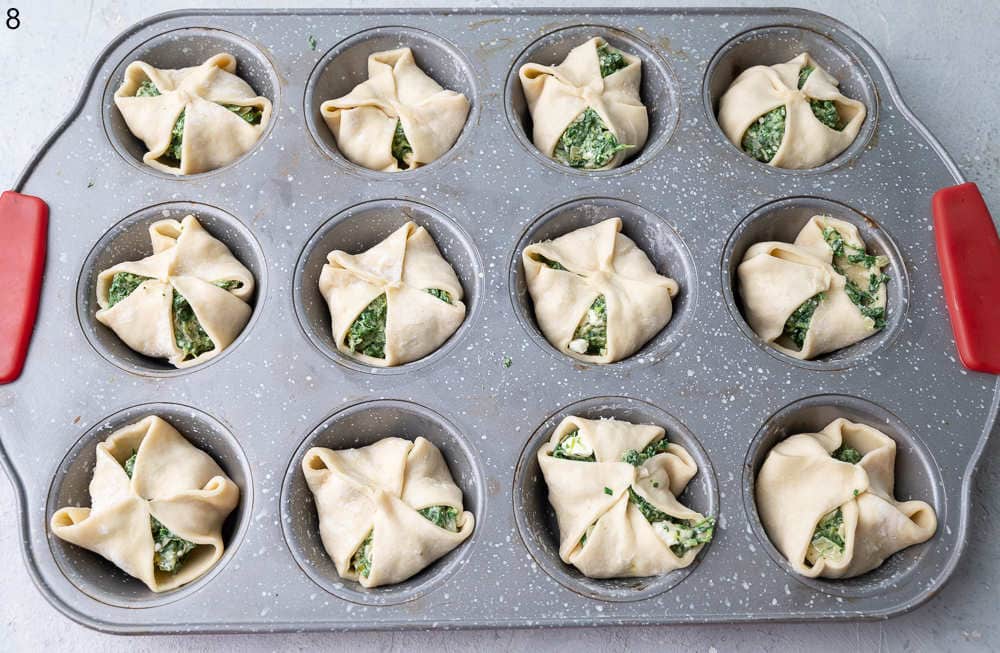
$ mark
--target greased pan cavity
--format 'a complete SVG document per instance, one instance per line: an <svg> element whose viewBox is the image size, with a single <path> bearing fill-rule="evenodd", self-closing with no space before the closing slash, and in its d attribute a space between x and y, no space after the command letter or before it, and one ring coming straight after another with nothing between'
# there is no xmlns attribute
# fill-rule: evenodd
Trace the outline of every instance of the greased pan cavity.
<svg viewBox="0 0 1000 653"><path fill-rule="evenodd" d="M96 61L78 105L27 168L15 190L44 198L52 210L43 298L27 366L20 380L0 388L2 459L17 492L24 557L37 586L58 609L87 626L118 633L551 626L885 617L910 609L933 595L950 576L967 541L969 482L997 412L996 379L961 369L954 352L934 256L928 203L933 192L962 180L952 161L902 103L883 61L856 33L826 16L795 10L622 10L610 11L379 11L179 12L148 19L118 37ZM605 584L582 580L551 556L554 536L531 453L556 420L570 410L653 420L696 455L701 470L682 499L718 517L717 536L686 572L661 579ZM152 596L101 559L50 536L47 517L61 505L86 504L93 445L126 420L150 411L164 415L213 456L241 487L241 501L224 530L228 552L210 574L178 591ZM798 428L814 428L836 412L881 427L899 443L897 478L899 498L919 497L933 504L941 523L934 539L896 555L872 576L848 582L806 581L788 572L762 533L749 492L766 447ZM295 472L310 443L351 446L383 435L423 435L441 447L478 523L473 538L402 586L369 594L333 576L312 529L313 505ZM890 259L890 326L879 336L809 366L763 349L742 322L730 275L748 234L784 234L813 206L855 222ZM258 284L249 325L227 352L207 365L175 371L133 355L93 320L93 276L108 262L144 256L143 223L192 211L253 270ZM554 351L538 332L520 280L519 252L557 223L577 226L615 212L659 269L681 283L673 322L637 356L607 368L582 365ZM356 248L376 242L409 217L428 228L459 274L470 306L466 321L437 354L394 373L369 373L332 348L313 275L328 245ZM261 141L239 161L210 173L175 179L144 166L110 99L126 64L140 58L164 66L191 65L225 49L238 57L239 73L274 104L273 119ZM646 147L617 170L588 174L553 165L534 152L516 74L523 61L556 62L575 42L593 34L642 57L651 131ZM319 103L360 80L368 53L408 44L428 74L469 96L473 109L454 149L418 171L380 175L343 160L316 113ZM812 171L774 170L743 155L720 133L713 103L740 67L785 60L807 49L870 111L856 143L831 163Z"/></svg>

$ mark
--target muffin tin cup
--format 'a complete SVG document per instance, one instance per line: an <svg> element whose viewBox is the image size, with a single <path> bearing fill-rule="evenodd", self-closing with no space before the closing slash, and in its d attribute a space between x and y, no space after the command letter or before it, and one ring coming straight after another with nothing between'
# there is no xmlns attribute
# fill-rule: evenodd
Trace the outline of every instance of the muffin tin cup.
<svg viewBox="0 0 1000 653"><path fill-rule="evenodd" d="M745 459L742 482L744 507L752 530L771 559L793 578L815 590L845 599L881 596L893 590L932 575L935 571L926 553L942 535L941 530L947 521L945 493L939 465L923 442L912 429L893 413L876 403L849 395L825 394L803 398L786 405L768 418L753 438ZM770 450L786 438L801 433L817 433L838 417L868 425L883 432L897 443L894 496L899 501L924 500L934 508L939 522L938 531L926 542L909 547L895 553L876 569L856 577L844 579L808 578L797 573L783 555L772 543L757 513L755 494L757 476Z"/></svg>
<svg viewBox="0 0 1000 653"><path fill-rule="evenodd" d="M721 261L722 294L730 314L744 335L757 346L784 362L812 371L840 371L856 365L871 357L884 355L905 325L909 306L910 286L906 264L894 240L879 223L845 204L824 198L803 196L783 198L758 207L739 223L726 241ZM737 270L747 250L756 243L768 241L793 242L799 232L811 218L818 215L830 216L856 226L869 252L886 256L890 262L885 271L888 276L886 306L887 320L884 328L865 339L846 347L810 360L802 360L784 353L758 337L744 317L740 297Z"/></svg>
<svg viewBox="0 0 1000 653"><path fill-rule="evenodd" d="M504 92L506 114L513 135L531 156L548 167L571 175L599 177L611 177L635 172L639 167L656 157L669 140L679 120L680 92L676 76L666 61L654 47L633 33L608 26L594 24L565 27L548 33L530 44L515 60L508 74ZM572 49L597 36L601 37L614 48L642 59L642 76L640 96L648 112L649 128L647 140L641 149L633 152L616 168L605 170L587 170L571 168L545 155L534 145L532 137L532 121L519 77L520 68L527 63L555 66L561 63Z"/></svg>
<svg viewBox="0 0 1000 653"><path fill-rule="evenodd" d="M723 45L709 62L704 77L702 94L707 120L715 129L717 136L730 146L728 150L758 171L792 175L810 175L830 172L851 161L863 152L875 133L879 112L879 97L877 88L864 64L846 47L834 37L804 26L786 25L775 25L756 28L738 35ZM786 62L805 52L809 53L818 64L839 81L839 90L843 96L862 102L866 107L867 115L854 141L841 153L823 165L806 169L789 169L776 167L757 160L730 142L718 122L717 115L719 100L739 74L751 67L758 65L768 66Z"/></svg>
<svg viewBox="0 0 1000 653"><path fill-rule="evenodd" d="M407 199L385 199L370 201L345 209L319 227L303 248L295 267L293 285L294 307L299 324L309 341L329 359L352 370L378 375L397 375L410 373L444 359L472 328L484 289L484 273L481 258L470 236L454 221L432 206ZM330 251L341 250L353 255L365 251L382 241L410 220L428 231L445 260L450 263L463 287L466 315L461 325L437 350L420 359L392 367L379 367L368 365L341 351L337 346L332 333L332 320L327 303L319 289L319 278Z"/></svg>
<svg viewBox="0 0 1000 653"><path fill-rule="evenodd" d="M97 444L104 441L115 431L151 415L159 416L171 424L193 445L211 456L240 490L239 503L226 519L222 528L223 556L202 576L176 589L158 593L151 590L141 581L132 577L98 554L60 539L49 531L48 540L50 551L56 565L65 578L82 593L107 605L124 608L156 608L184 599L210 584L236 554L250 524L254 492L250 465L242 448L230 429L215 418L193 407L175 403L148 403L125 408L98 421L79 438L58 465L49 488L44 515L47 525L57 510L69 506L91 506L89 488L95 465Z"/></svg>
<svg viewBox="0 0 1000 653"><path fill-rule="evenodd" d="M164 180L199 180L237 166L244 160L254 155L261 144L267 140L280 115L281 97L281 83L271 60L261 48L242 37L226 30L192 26L162 32L143 42L125 56L109 76L103 93L102 116L106 135L114 149L127 161L141 170ZM147 151L144 143L131 132L114 102L114 95L121 84L127 65L139 60L161 69L180 69L199 65L220 52L232 54L237 60L236 75L248 83L258 95L269 99L273 107L269 122L255 145L247 152L231 163L209 171L186 175L174 175L144 164L143 157Z"/></svg>
<svg viewBox="0 0 1000 653"><path fill-rule="evenodd" d="M419 404L395 400L376 400L352 405L331 415L306 436L289 462L282 485L280 504L282 532L294 559L305 574L323 589L341 599L368 606L389 606L416 600L442 585L464 566L478 539L477 534L487 516L483 479L474 451L458 428L439 414ZM468 539L412 577L397 584L364 589L358 582L341 578L319 535L319 520L313 496L302 471L301 464L306 452L314 446L337 450L364 447L388 437L399 437L413 441L421 435L440 450L456 483L463 493L463 507L474 515L477 526Z"/></svg>
<svg viewBox="0 0 1000 653"><path fill-rule="evenodd" d="M719 499L715 473L706 453L695 436L680 420L654 405L628 397L596 397L570 404L547 418L532 434L522 450L514 473L513 492L513 508L518 534L534 560L543 571L559 584L590 599L612 602L638 601L654 597L675 587L696 570L700 559L711 554L711 543L705 544L691 565L660 576L606 579L591 579L571 565L564 563L559 556L560 537L555 513L549 502L547 489L537 458L537 452L551 437L554 430L564 418L571 415L588 419L612 418L639 424L652 424L665 428L665 436L670 442L683 446L691 455L698 467L698 472L678 499L684 505L704 515L717 518L716 535L718 535Z"/></svg>
<svg viewBox="0 0 1000 653"><path fill-rule="evenodd" d="M625 371L660 361L682 342L688 322L696 309L699 284L694 260L682 238L669 222L643 207L618 199L603 197L586 197L570 201L550 209L537 218L525 229L515 247L508 265L508 289L516 317L532 341L551 354L579 369L595 368L616 371ZM672 278L679 284L679 292L672 300L673 310L670 321L635 353L619 361L603 365L586 363L559 350L546 339L535 318L532 299L527 287L522 259L524 249L531 244L557 238L578 229L590 226L615 217L622 218L622 234L633 240L647 256L659 274Z"/></svg>

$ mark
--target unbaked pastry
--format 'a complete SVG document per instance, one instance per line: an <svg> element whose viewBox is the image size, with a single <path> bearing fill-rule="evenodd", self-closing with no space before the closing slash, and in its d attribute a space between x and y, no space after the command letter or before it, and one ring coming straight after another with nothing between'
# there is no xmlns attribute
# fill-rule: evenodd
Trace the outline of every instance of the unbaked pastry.
<svg viewBox="0 0 1000 653"><path fill-rule="evenodd" d="M824 164L843 152L856 138L866 116L866 108L863 103L846 97L838 91L838 81L817 64L807 52L787 62L770 66L753 66L739 75L719 100L718 123L731 142L755 158L776 167L794 169L813 168Z"/></svg>
<svg viewBox="0 0 1000 653"><path fill-rule="evenodd" d="M868 254L857 227L848 222L827 216L813 216L801 230L793 244L769 241L755 244L748 249L738 269L739 290L746 320L759 337L783 353L805 360L848 346L872 335L884 327L886 319L886 284L889 278L882 270L888 263L887 257Z"/></svg>
<svg viewBox="0 0 1000 653"><path fill-rule="evenodd" d="M354 163L373 170L388 171L409 170L435 161L451 148L464 128L470 107L469 102L464 94L444 89L417 66L410 47L370 54L368 61L368 80L358 85L347 95L323 102L320 109L323 118L334 135L341 153Z"/></svg>
<svg viewBox="0 0 1000 653"><path fill-rule="evenodd" d="M533 124L533 143L543 154L572 167L588 169L608 169L617 167L627 158L639 152L646 142L648 131L648 114L640 96L642 63L639 58L610 46L603 38L595 37L572 49L561 64L554 66L527 63L520 68L519 76Z"/></svg>
<svg viewBox="0 0 1000 653"><path fill-rule="evenodd" d="M51 531L59 538L97 553L145 584L155 593L177 588L202 576L220 559L224 550L221 529L224 521L239 502L240 490L209 455L194 446L166 421L155 415L150 415L113 433L96 447L96 461L90 486L91 508L67 507L59 509L51 518Z"/></svg>
<svg viewBox="0 0 1000 653"><path fill-rule="evenodd" d="M249 302L254 290L254 279L250 271L237 260L226 246L207 232L193 215L188 215L181 221L166 219L155 222L149 228L154 254L143 259L120 263L99 273L96 288L99 308L96 319L110 328L132 349L147 356L167 359L176 367L188 367L212 358L228 347L244 328L252 312Z"/></svg>
<svg viewBox="0 0 1000 653"><path fill-rule="evenodd" d="M413 222L407 222L384 240L365 252L354 255L338 250L330 253L320 275L319 288L328 305L332 320L333 337L340 351L369 365L381 367L396 366L422 358L439 348L463 322L466 308L462 302L463 288L451 265L443 258L429 233Z"/></svg>
<svg viewBox="0 0 1000 653"><path fill-rule="evenodd" d="M922 501L897 502L893 496L896 443L884 433L870 426L838 418L820 432L794 435L776 445L769 453L757 477L756 490L757 508L768 536L796 572L808 577L847 578L863 574L880 566L887 557L904 548L929 540L936 530L937 520L934 508Z"/></svg>
<svg viewBox="0 0 1000 653"><path fill-rule="evenodd" d="M635 577L659 575L691 565L701 548L713 537L715 521L684 506L676 500L699 469L685 448L667 441L664 429L653 425L642 425L611 419L591 420L569 415L561 421L547 443L538 450L537 458L547 486L549 501L556 513L560 536L559 557L591 578Z"/></svg>
<svg viewBox="0 0 1000 653"><path fill-rule="evenodd" d="M638 350L670 321L672 314L672 299L680 291L677 282L658 273L644 252L629 238L621 233L621 218L612 218L594 225L578 229L553 240L532 244L525 248L522 257L528 290L533 302L535 315L541 331L553 346L570 356L589 363L607 364L626 358Z"/></svg>
<svg viewBox="0 0 1000 653"><path fill-rule="evenodd" d="M422 437L412 441L396 437L388 437L366 447L336 451L316 446L308 450L302 462L303 473L315 499L319 520L319 531L325 549L333 561L340 576L368 588L399 583L413 576L471 536L475 521L472 513L463 509L462 491L455 483L444 459L437 447Z"/></svg>
<svg viewBox="0 0 1000 653"><path fill-rule="evenodd" d="M237 62L234 56L225 53L215 55L198 66L180 69L159 69L141 61L135 61L127 67L121 84L115 93L114 100L131 132L144 142L148 151L143 157L143 162L152 167L172 174L185 175L209 171L231 163L250 150L261 137L270 119L272 106L268 99L257 95L251 86L235 74Z"/></svg>

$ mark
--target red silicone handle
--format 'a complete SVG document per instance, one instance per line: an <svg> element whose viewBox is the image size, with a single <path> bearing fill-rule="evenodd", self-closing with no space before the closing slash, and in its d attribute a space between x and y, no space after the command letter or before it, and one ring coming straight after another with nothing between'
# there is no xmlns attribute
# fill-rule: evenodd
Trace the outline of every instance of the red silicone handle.
<svg viewBox="0 0 1000 653"><path fill-rule="evenodd" d="M933 197L932 204L937 250L953 332L962 363L969 369L1000 375L1000 240L988 209L975 183L966 183L939 190Z"/></svg>
<svg viewBox="0 0 1000 653"><path fill-rule="evenodd" d="M22 370L36 317L45 258L48 215L48 206L39 198L8 191L0 194L0 229L4 233L0 240L0 384L10 383L18 378Z"/></svg>

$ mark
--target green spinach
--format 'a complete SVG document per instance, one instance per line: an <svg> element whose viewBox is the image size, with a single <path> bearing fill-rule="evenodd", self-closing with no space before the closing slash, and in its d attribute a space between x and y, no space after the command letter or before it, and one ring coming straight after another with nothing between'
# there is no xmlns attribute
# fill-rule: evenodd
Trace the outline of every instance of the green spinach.
<svg viewBox="0 0 1000 653"><path fill-rule="evenodd" d="M385 358L387 307L387 299L384 293L374 299L359 315L350 326L347 336L347 346L353 352L376 358Z"/></svg>
<svg viewBox="0 0 1000 653"><path fill-rule="evenodd" d="M819 558L838 559L843 553L845 548L843 516L841 509L837 508L823 517L816 526L807 553L807 557L814 565Z"/></svg>
<svg viewBox="0 0 1000 653"><path fill-rule="evenodd" d="M589 308L586 314L581 320L568 347L577 353L589 355L604 355L606 351L607 339L607 309L604 295L599 295Z"/></svg>
<svg viewBox="0 0 1000 653"><path fill-rule="evenodd" d="M595 462L596 458L592 449L583 442L578 429L574 429L566 434L560 441L550 455L555 458L587 462Z"/></svg>
<svg viewBox="0 0 1000 653"><path fill-rule="evenodd" d="M372 542L373 532L370 532L353 555L351 562L351 569L361 576L367 578L370 573L372 562Z"/></svg>
<svg viewBox="0 0 1000 653"><path fill-rule="evenodd" d="M448 304L453 304L450 293L444 290L435 288L430 288L424 291L434 296L444 302Z"/></svg>
<svg viewBox="0 0 1000 653"><path fill-rule="evenodd" d="M235 289L239 289L243 287L243 283L238 280L221 280L213 282L213 284L222 289L227 291Z"/></svg>
<svg viewBox="0 0 1000 653"><path fill-rule="evenodd" d="M617 138L607 127L600 115L592 107L588 107L570 123L560 137L554 150L554 157L564 164L574 168L596 169L607 165L617 153L632 146L619 143Z"/></svg>
<svg viewBox="0 0 1000 653"><path fill-rule="evenodd" d="M161 95L159 89L149 80L144 80L139 86L135 94L135 97L152 97Z"/></svg>
<svg viewBox="0 0 1000 653"><path fill-rule="evenodd" d="M177 536L153 516L150 516L150 524L154 547L154 564L160 571L176 573L184 563L187 555L196 548L196 544ZM132 479L137 453L134 449L132 455L122 464L127 476Z"/></svg>
<svg viewBox="0 0 1000 653"><path fill-rule="evenodd" d="M196 357L215 348L213 341L204 330L187 299L174 289L172 300L172 320L176 345L184 352L186 360Z"/></svg>
<svg viewBox="0 0 1000 653"><path fill-rule="evenodd" d="M249 124L256 125L260 123L263 113L259 108L252 106L246 106L227 104L221 105L226 109L234 113Z"/></svg>
<svg viewBox="0 0 1000 653"><path fill-rule="evenodd" d="M118 272L112 277L112 281L108 293L109 307L113 306L123 300L133 292L144 282L150 278L126 272Z"/></svg>
<svg viewBox="0 0 1000 653"><path fill-rule="evenodd" d="M605 78L628 65L622 53L612 48L607 43L596 47L600 65L601 76Z"/></svg>
<svg viewBox="0 0 1000 653"><path fill-rule="evenodd" d="M648 460L658 454L668 452L669 444L668 438L664 437L648 445L641 451L633 449L629 449L625 451L622 457L622 461L637 467L640 466Z"/></svg>
<svg viewBox="0 0 1000 653"><path fill-rule="evenodd" d="M561 271L565 271L566 269L563 265L556 261L550 259L540 254L532 254L531 258L543 264L552 269Z"/></svg>
<svg viewBox="0 0 1000 653"><path fill-rule="evenodd" d="M164 155L164 156L177 162L181 161L185 118L186 111L182 111L175 123L171 131L171 136L170 143Z"/></svg>
<svg viewBox="0 0 1000 653"><path fill-rule="evenodd" d="M835 459L852 464L857 464L862 459L862 455L858 450L843 444L842 446L835 450L832 455Z"/></svg>
<svg viewBox="0 0 1000 653"><path fill-rule="evenodd" d="M803 346L813 315L821 302L826 298L822 292L815 295L801 304L789 317L786 321L783 334L791 340L801 349Z"/></svg>
<svg viewBox="0 0 1000 653"><path fill-rule="evenodd" d="M676 518L658 509L638 494L630 486L629 491L629 499L651 525L663 532L663 537L674 554L681 557L689 550L710 542L714 534L715 519L711 517L704 518L700 520L686 520Z"/></svg>
<svg viewBox="0 0 1000 653"><path fill-rule="evenodd" d="M458 528L457 521L459 514L458 510L451 506L440 505L425 508L418 511L421 515L441 528L453 532L457 532Z"/></svg>
<svg viewBox="0 0 1000 653"><path fill-rule="evenodd" d="M397 120L391 146L391 153L396 160L400 168L408 168L409 165L405 157L413 152L412 147L404 131L401 120Z"/></svg>

